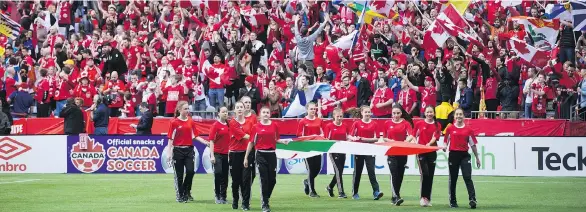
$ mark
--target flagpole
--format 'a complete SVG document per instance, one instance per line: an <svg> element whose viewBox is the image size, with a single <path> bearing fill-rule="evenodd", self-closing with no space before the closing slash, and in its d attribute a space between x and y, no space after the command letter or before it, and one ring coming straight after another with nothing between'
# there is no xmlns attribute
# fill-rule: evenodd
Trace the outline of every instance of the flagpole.
<svg viewBox="0 0 586 212"><path fill-rule="evenodd" d="M360 16L359 20L360 28L357 26L356 25L356 30L358 30L358 31L352 40L352 44L350 49L349 52L350 58L352 58L353 54L353 49L355 45L356 41L360 35L362 28L363 30L364 24L364 18L366 11L366 7L367 9L369 1L366 1Z"/></svg>

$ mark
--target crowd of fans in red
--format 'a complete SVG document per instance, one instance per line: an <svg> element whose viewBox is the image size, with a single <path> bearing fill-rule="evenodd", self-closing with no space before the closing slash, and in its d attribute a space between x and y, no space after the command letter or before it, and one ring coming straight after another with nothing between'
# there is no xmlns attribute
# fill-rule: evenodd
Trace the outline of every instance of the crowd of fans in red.
<svg viewBox="0 0 586 212"><path fill-rule="evenodd" d="M67 98L76 97L83 108L91 108L95 94L104 95L112 116L134 117L138 114L137 105L145 101L156 114L170 116L179 100L188 100L194 111L213 111L224 105L231 107L242 95L251 97L254 109L267 104L277 118L299 91L316 82L332 83L332 96L320 100L321 115L326 116L338 105L346 110L370 104L376 117L390 117L391 104L398 103L410 114L416 116L426 107L440 105L444 102L459 104L468 114L479 110L482 90L488 111L521 111L527 118L546 117L548 103L558 118L568 118L571 105L576 104L578 86L586 75L586 51L584 34L572 31L571 24L561 24L558 56L548 67L536 67L516 56L504 43L513 36L525 40L525 33L517 24L509 31L506 23L511 14L505 8L487 9L486 0L471 4L469 9L476 18L469 23L484 43L484 48L452 38L433 53L424 53L422 46L423 31L437 16L442 3L434 1L400 1L399 18L377 20L363 29L352 51L338 49L332 45L341 37L354 32L359 17L347 7L326 1L210 1L197 6L190 1L74 1L56 0L52 1L1 2L4 14L18 13L21 30L20 38L13 40L1 35L0 44L4 47L3 84L5 107L12 103L11 116L30 116L29 106L36 105L36 117L58 116ZM525 1L514 9L522 15L540 17L544 11L533 1ZM24 98L29 93L35 98Z"/></svg>

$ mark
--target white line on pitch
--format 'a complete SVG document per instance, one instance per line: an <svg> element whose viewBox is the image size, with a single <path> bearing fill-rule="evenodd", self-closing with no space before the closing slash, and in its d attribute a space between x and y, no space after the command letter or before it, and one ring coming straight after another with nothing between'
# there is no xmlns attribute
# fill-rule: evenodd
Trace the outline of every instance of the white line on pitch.
<svg viewBox="0 0 586 212"><path fill-rule="evenodd" d="M0 182L0 184L8 184L19 183L23 183L27 182L38 181L42 179L28 179L26 180L11 181L5 182Z"/></svg>

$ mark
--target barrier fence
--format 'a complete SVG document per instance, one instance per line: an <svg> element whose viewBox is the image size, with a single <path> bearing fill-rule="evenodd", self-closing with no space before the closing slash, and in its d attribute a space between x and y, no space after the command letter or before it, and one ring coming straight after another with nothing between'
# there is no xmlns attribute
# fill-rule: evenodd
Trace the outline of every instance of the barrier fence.
<svg viewBox="0 0 586 212"><path fill-rule="evenodd" d="M530 119L466 119L466 124L472 128L478 136L562 136L566 135L566 128L571 122L564 120L560 120L542 119L538 120ZM63 119L57 118L31 118L29 119L20 119L14 120L11 133L15 135L48 135L63 134ZM129 125L138 123L138 118L109 118L108 134L136 134L136 130ZM279 130L282 135L296 135L298 123L300 119L271 119L280 126ZM170 118L155 118L153 124L152 130L153 134L166 134L168 130ZM194 119L198 130L206 136L215 120L213 119ZM93 124L90 120L86 125L87 133L94 133ZM373 119L380 126L390 119ZM347 119L343 121L350 125L355 120ZM332 120L324 119L324 126ZM582 132L578 130L572 130L572 132ZM416 119L415 122L422 120Z"/></svg>
<svg viewBox="0 0 586 212"><path fill-rule="evenodd" d="M12 136L0 137L0 173L158 173L172 173L173 169L169 165L165 149L168 139L164 136L126 136L122 135L108 136L86 136L45 135L43 136ZM573 137L566 137L562 139L555 137L479 137L478 149L481 162L480 168L474 167L474 175L512 176L586 176L586 164L583 138ZM210 153L209 148L198 142L194 142L195 164L194 170L199 174L213 173L210 161ZM278 174L306 174L304 159L278 159ZM448 152L438 151L435 175L448 175ZM390 174L386 161L386 156L380 154L376 159L376 174ZM414 156L409 156L407 166L406 175L419 175L417 163ZM323 157L321 174L333 174L333 169L328 157ZM354 164L353 157L348 156L345 165L344 174L352 174L354 170Z"/></svg>

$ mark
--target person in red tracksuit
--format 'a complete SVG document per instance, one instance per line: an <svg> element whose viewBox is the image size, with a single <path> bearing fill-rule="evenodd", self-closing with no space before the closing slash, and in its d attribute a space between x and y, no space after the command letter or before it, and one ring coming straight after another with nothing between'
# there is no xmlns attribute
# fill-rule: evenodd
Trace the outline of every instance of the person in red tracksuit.
<svg viewBox="0 0 586 212"><path fill-rule="evenodd" d="M333 122L329 123L324 129L325 133L327 139L338 141L347 141L350 129L348 125L343 123L343 112L341 108L337 108L333 110ZM333 186L337 185L339 196L338 194L338 198L347 198L347 197L344 191L342 177L346 159L346 154L340 153L330 153L330 159L333 165L334 170L335 174L330 183L326 189L329 193L330 198L334 196L333 191Z"/></svg>
<svg viewBox="0 0 586 212"><path fill-rule="evenodd" d="M104 95L109 95L110 99L110 103L108 106L110 109L110 117L116 117L120 116L121 113L119 109L123 107L124 102L122 96L126 89L125 85L124 85L123 81L118 78L118 73L115 71L113 71L110 76L110 80L106 82L106 83L103 90L102 91Z"/></svg>
<svg viewBox="0 0 586 212"><path fill-rule="evenodd" d="M373 122L371 118L372 114L370 107L366 105L361 107L361 111L362 119L355 121L351 129L350 135L348 136L350 140L356 142L373 143L377 142L380 134L378 127L375 122ZM363 168L366 167L371 185L373 189L373 194L374 200L378 200L384 195L380 190L375 173L375 156L371 155L354 155L355 167L353 175L353 199L359 199L358 191Z"/></svg>
<svg viewBox="0 0 586 212"><path fill-rule="evenodd" d="M212 124L209 135L210 145L210 160L214 167L214 180L215 204L225 204L227 203L226 199L227 193L229 167L228 163L228 153L230 138L229 125L227 121L228 115L228 109L225 107L221 107L218 114L218 120Z"/></svg>
<svg viewBox="0 0 586 212"><path fill-rule="evenodd" d="M300 120L298 124L297 135L299 137L317 135L323 136L322 121L317 115L317 105L312 102L308 102L306 108L307 106L307 116ZM305 158L306 167L308 171L308 178L303 181L304 188L305 194L313 198L319 198L319 196L316 192L314 184L315 180L321 169L322 156L321 154L316 156Z"/></svg>
<svg viewBox="0 0 586 212"><path fill-rule="evenodd" d="M256 150L256 165L257 163L260 178L262 211L265 212L270 212L269 200L271 196L276 183L277 158L275 152L277 142L287 145L292 139L279 139L278 125L270 120L271 110L267 107L262 107L260 111L260 120L254 128L254 139L249 141L245 157L248 157L254 145ZM248 167L248 160L244 160L244 167Z"/></svg>
<svg viewBox="0 0 586 212"><path fill-rule="evenodd" d="M244 113L245 107L243 103L239 101L234 106L235 118L229 121L230 135L229 154L230 172L232 180L232 193L233 197L232 208L237 210L241 191L242 197L242 210L249 210L250 193L251 185L251 174L245 175L248 173L243 165L245 158L246 149L248 145L248 141L250 138L250 132L247 128L245 123L249 122L245 119ZM252 128L251 124L250 128Z"/></svg>
<svg viewBox="0 0 586 212"><path fill-rule="evenodd" d="M184 203L188 201L193 201L193 197L191 195L191 188L193 177L195 173L194 166L194 158L195 154L192 140L194 139L206 145L209 145L207 141L201 138L194 122L189 116L189 109L187 101L180 101L177 105L175 112L175 118L171 120L170 126L168 132L167 158L168 160L173 162L175 180L176 196L176 201L180 203ZM182 177L185 173L185 178Z"/></svg>
<svg viewBox="0 0 586 212"><path fill-rule="evenodd" d="M391 120L385 122L383 134L385 142L409 142L413 139L412 132L412 122L408 114L404 112L403 108L399 104L395 104L392 109ZM393 196L391 200L393 205L400 206L404 201L400 195L400 191L405 171L405 167L407 162L407 156L388 156L387 161L389 166L391 177L391 188Z"/></svg>
<svg viewBox="0 0 586 212"><path fill-rule="evenodd" d="M424 120L416 123L413 132L413 136L417 139L417 143L421 145L432 146L436 146L441 134L441 124L435 120L435 115L434 106L428 105L424 110ZM421 176L421 196L420 205L424 207L431 206L431 194L437 156L436 152L427 153L416 155Z"/></svg>
<svg viewBox="0 0 586 212"><path fill-rule="evenodd" d="M477 141L474 131L464 123L464 109L459 108L454 111L455 123L447 127L444 137L444 141L449 151L449 155L448 159L449 165L449 193L450 207L454 208L458 207L456 197L456 188L458 176L460 169L468 191L470 207L474 209L477 205L474 185L471 177L472 169L471 158L468 149L471 148L475 156L476 167L480 168L480 161L476 145Z"/></svg>

